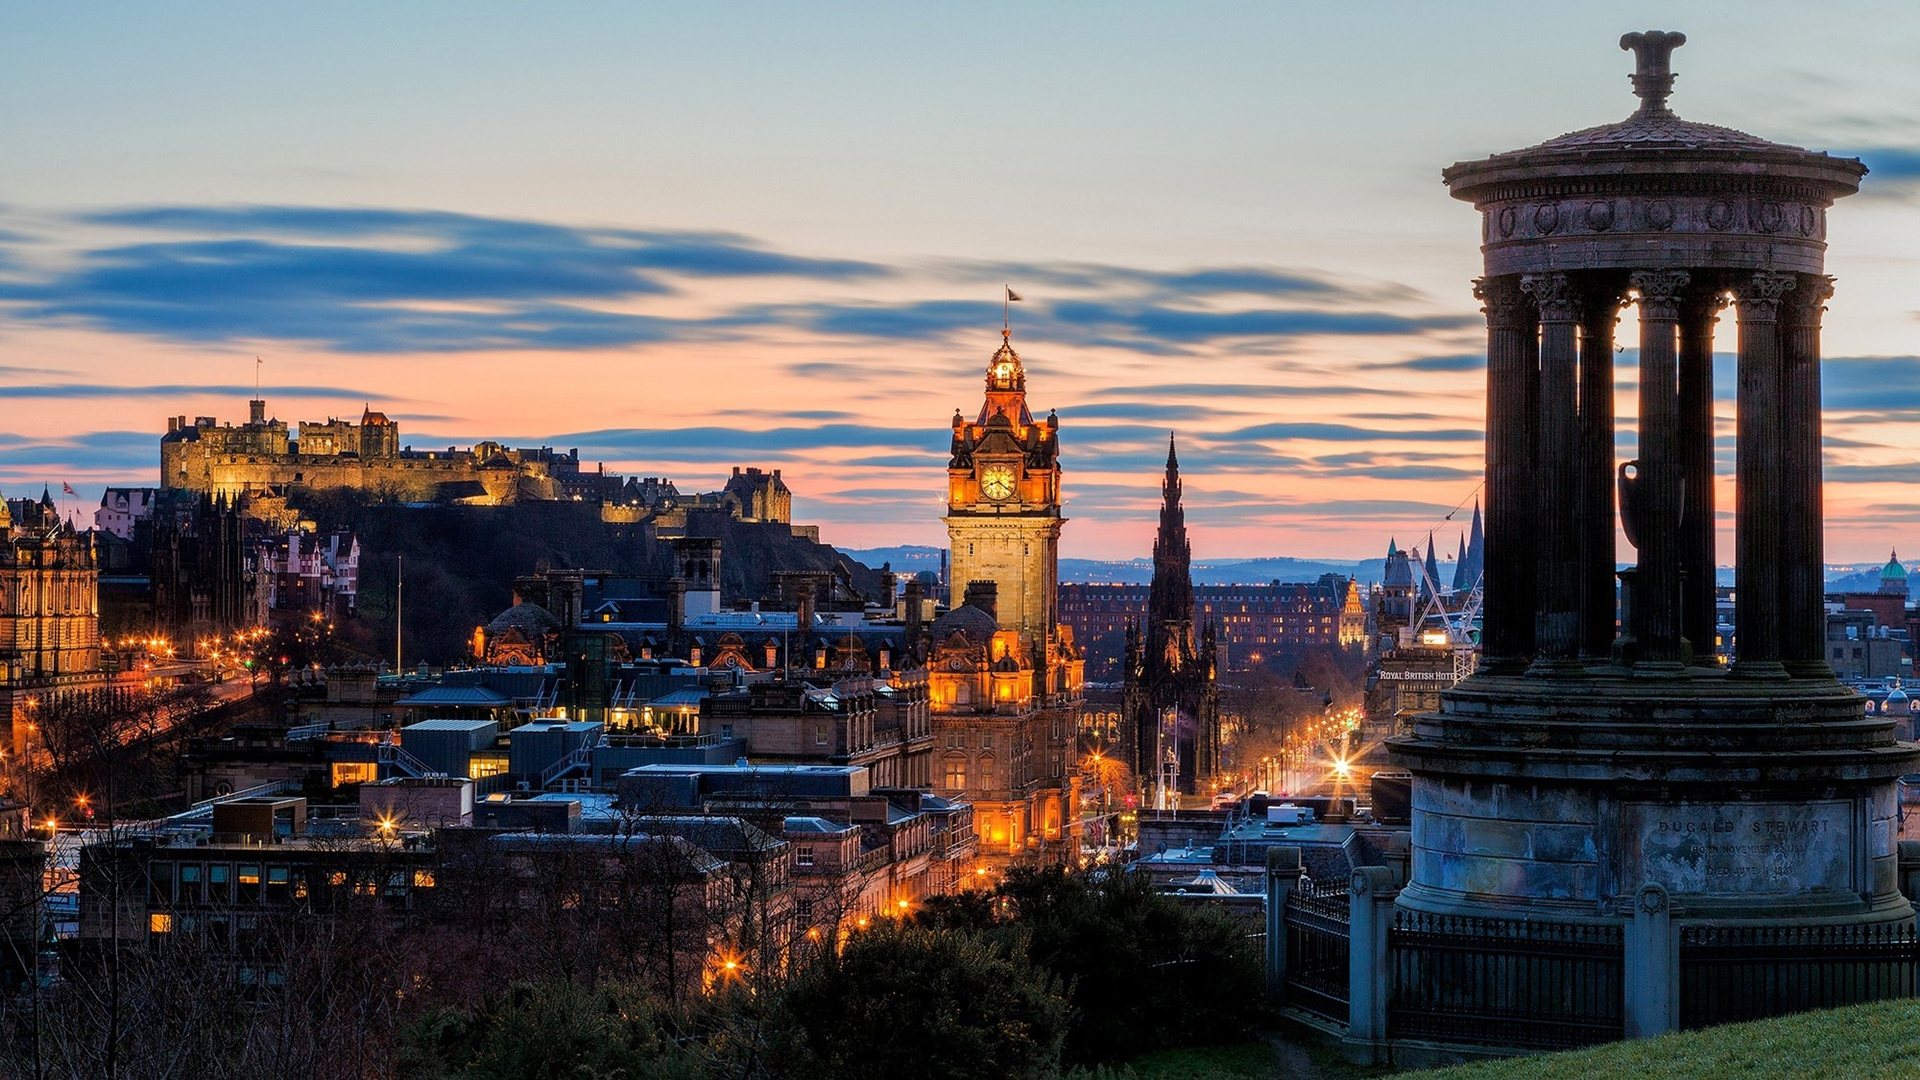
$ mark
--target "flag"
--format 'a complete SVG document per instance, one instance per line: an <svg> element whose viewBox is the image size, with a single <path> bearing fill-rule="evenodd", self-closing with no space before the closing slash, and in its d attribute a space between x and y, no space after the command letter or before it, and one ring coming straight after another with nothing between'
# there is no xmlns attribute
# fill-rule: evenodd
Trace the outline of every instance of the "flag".
<svg viewBox="0 0 1920 1080"><path fill-rule="evenodd" d="M68 483L63 481L63 491L66 495L77 496L78 494L76 490Z"/></svg>
<svg viewBox="0 0 1920 1080"><path fill-rule="evenodd" d="M1008 286L1006 289L1006 298L1008 302L1023 302L1023 298Z"/></svg>

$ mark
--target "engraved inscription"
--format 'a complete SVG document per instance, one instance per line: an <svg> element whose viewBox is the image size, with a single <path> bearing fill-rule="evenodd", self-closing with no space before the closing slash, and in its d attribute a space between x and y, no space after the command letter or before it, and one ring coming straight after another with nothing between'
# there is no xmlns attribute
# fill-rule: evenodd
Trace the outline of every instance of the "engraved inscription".
<svg viewBox="0 0 1920 1080"><path fill-rule="evenodd" d="M1631 803L1627 808L1628 851L1637 851L1636 865L1624 868L1634 884L1660 884L1677 893L1714 894L1796 894L1825 889L1844 890L1852 888L1854 845L1852 811L1849 803L1835 801L1812 803L1769 803L1669 806Z"/></svg>

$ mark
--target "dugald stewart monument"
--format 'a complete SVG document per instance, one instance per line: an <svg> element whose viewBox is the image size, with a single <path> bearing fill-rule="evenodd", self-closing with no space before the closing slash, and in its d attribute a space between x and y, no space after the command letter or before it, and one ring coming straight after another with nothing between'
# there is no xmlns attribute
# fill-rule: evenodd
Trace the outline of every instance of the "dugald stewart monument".
<svg viewBox="0 0 1920 1080"><path fill-rule="evenodd" d="M1568 956L1625 957L1594 984L1525 985L1473 978L1439 949L1399 955L1394 1007L1385 1032L1511 1045L1530 1031L1487 1021L1524 1013L1542 1025L1620 1022L1626 1035L1912 992L1912 907L1897 882L1896 783L1920 754L1835 677L1823 655L1821 321L1834 284L1823 272L1829 209L1860 186L1863 164L1680 118L1668 104L1682 33L1628 33L1639 106L1627 119L1445 169L1448 190L1480 211L1485 275L1474 283L1487 319L1487 546L1482 664L1389 747L1413 775L1410 877L1391 904L1396 934L1450 937L1498 955L1520 935L1560 934ZM1713 351L1717 326L1732 321L1737 345L1735 641L1729 666L1715 662ZM1638 423L1633 460L1616 464L1615 322L1625 305L1638 307ZM1615 622L1616 517L1634 548ZM1625 1016L1607 1018L1604 1000L1624 977Z"/></svg>

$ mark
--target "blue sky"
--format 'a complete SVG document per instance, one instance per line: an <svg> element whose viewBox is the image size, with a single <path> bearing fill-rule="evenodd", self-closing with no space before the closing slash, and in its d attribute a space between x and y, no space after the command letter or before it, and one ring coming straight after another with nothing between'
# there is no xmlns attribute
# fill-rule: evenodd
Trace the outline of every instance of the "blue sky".
<svg viewBox="0 0 1920 1080"><path fill-rule="evenodd" d="M272 411L290 421L384 406L418 446L495 438L573 446L618 468L711 487L735 464L783 465L802 515L844 545L937 541L945 419L976 400L1007 280L1028 297L1014 317L1036 407L1060 409L1069 481L1068 553L1105 557L1146 551L1166 429L1180 430L1197 555L1362 555L1425 530L1478 484L1477 221L1438 182L1441 166L1624 116L1633 107L1617 37L1626 29L1681 28L1676 111L1784 141L1863 156L1875 173L1832 217L1829 269L1841 278L1828 330L1832 553L1864 560L1908 539L1920 466L1920 63L1920 19L1902 4L1689 4L1037 4L1015 5L241 4L11 5L0 23L0 402L0 491L151 481L166 414L241 416L259 353Z"/></svg>

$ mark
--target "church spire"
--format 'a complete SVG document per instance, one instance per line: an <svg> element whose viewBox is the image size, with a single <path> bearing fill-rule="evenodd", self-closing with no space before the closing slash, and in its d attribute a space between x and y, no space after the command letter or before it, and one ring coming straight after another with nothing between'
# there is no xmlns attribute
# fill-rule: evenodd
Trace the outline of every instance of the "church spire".
<svg viewBox="0 0 1920 1080"><path fill-rule="evenodd" d="M1169 666L1182 666L1193 650L1193 591L1190 566L1190 545L1184 523L1183 492L1174 440L1170 434L1168 459L1162 485L1163 501L1153 554L1154 570L1149 599L1150 612L1147 632L1150 663L1165 663L1173 656L1181 657Z"/></svg>
<svg viewBox="0 0 1920 1080"><path fill-rule="evenodd" d="M1171 527L1180 531L1182 540L1184 540L1184 513L1182 505L1182 488L1174 436L1170 432L1169 451L1163 481L1163 505L1161 515L1161 530L1164 535Z"/></svg>

